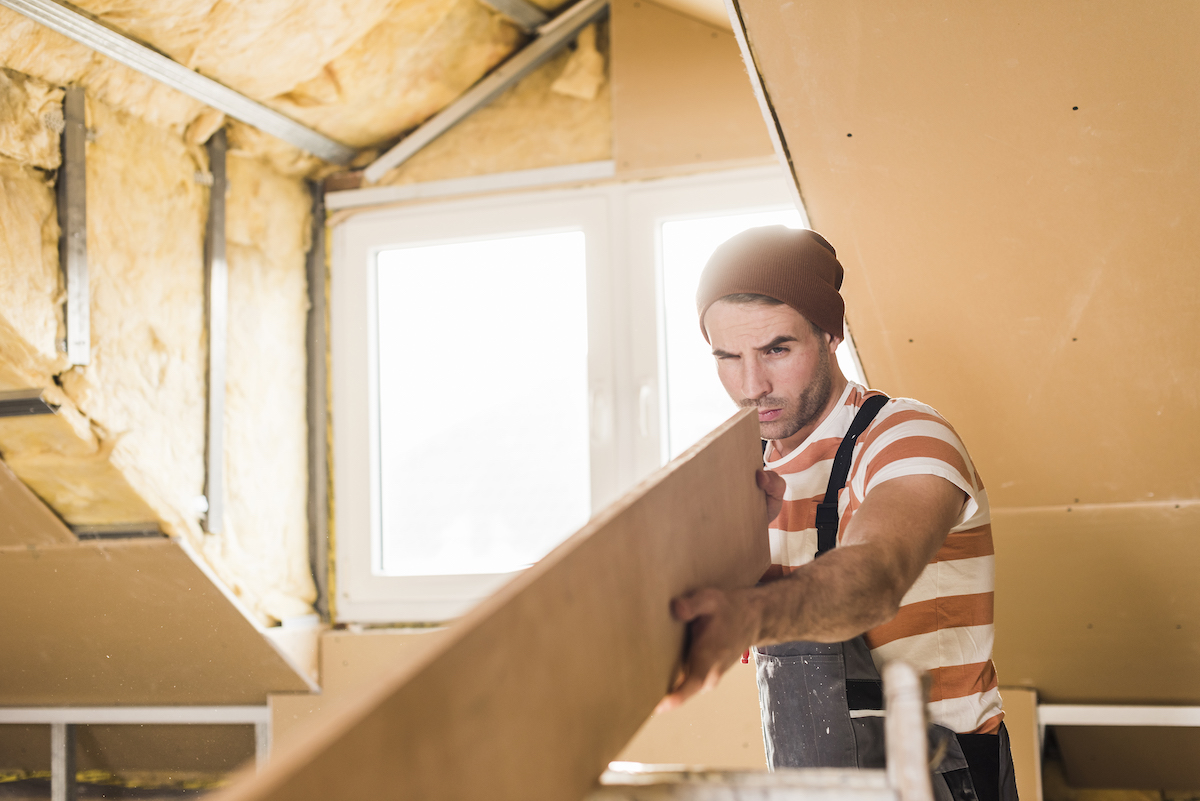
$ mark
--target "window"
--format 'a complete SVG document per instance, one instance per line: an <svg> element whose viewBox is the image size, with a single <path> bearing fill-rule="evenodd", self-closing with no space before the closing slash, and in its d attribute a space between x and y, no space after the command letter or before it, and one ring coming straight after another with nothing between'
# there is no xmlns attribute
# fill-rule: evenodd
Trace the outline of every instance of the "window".
<svg viewBox="0 0 1200 801"><path fill-rule="evenodd" d="M457 616L565 538L627 488L701 437L734 411L721 388L695 319L694 294L699 272L714 246L746 227L764 224L804 225L776 168L765 168L650 182L552 190L384 209L357 214L334 228L331 311L337 619L345 622L437 621ZM847 344L838 355L850 377L853 348Z"/></svg>

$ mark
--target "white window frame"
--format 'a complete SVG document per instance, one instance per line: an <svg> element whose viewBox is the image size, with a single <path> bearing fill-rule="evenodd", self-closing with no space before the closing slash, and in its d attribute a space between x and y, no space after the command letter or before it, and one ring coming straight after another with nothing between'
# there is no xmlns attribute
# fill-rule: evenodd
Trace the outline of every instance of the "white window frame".
<svg viewBox="0 0 1200 801"><path fill-rule="evenodd" d="M593 508L615 495L611 316L604 313L611 305L606 231L607 201L570 192L551 192L497 199L480 199L360 213L334 229L330 303L333 452L336 570L336 611L338 620L363 622L436 621L457 617L514 575L385 576L374 573L381 526L378 412L378 336L375 256L382 250L483 238L583 230L586 242L589 346L588 359L591 431L590 460Z"/></svg>
<svg viewBox="0 0 1200 801"><path fill-rule="evenodd" d="M333 227L330 319L332 401L336 618L340 623L435 622L458 616L510 578L513 574L393 577L374 575L370 566L380 524L378 409L375 277L375 254L384 249L492 237L583 229L586 239L588 306L592 511L597 512L665 461L661 420L665 419L663 333L660 315L661 223L668 220L793 208L793 197L781 168L772 166L662 179L445 200L359 212Z"/></svg>

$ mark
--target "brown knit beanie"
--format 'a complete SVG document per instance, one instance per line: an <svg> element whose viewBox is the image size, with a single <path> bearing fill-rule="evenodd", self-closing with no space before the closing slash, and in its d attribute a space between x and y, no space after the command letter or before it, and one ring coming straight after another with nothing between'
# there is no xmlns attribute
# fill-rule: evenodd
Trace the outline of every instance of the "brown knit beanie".
<svg viewBox="0 0 1200 801"><path fill-rule="evenodd" d="M843 278L843 269L836 257L836 251L822 236L810 230L775 225L749 229L732 237L716 249L706 265L700 279L697 295L697 305L702 333L708 342L708 335L704 325L705 314L713 303L728 295L748 293L764 295L787 304L823 330L841 338L843 334L844 301L839 293Z"/></svg>

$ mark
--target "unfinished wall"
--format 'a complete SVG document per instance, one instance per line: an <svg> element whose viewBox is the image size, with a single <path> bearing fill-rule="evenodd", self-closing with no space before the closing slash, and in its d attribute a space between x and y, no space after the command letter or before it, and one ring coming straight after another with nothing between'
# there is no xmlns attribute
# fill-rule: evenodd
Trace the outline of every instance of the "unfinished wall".
<svg viewBox="0 0 1200 801"><path fill-rule="evenodd" d="M227 499L226 530L220 537L205 537L205 554L225 567L226 580L240 592L259 596L256 605L276 620L309 613L315 596L308 562L306 374L305 328L308 306L305 260L310 238L310 195L301 181L281 176L256 159L232 156L227 161L230 190L227 209L227 256L229 267L229 355L225 422Z"/></svg>
<svg viewBox="0 0 1200 801"><path fill-rule="evenodd" d="M187 538L262 621L307 613L314 593L307 567L305 374L306 254L309 230L308 193L301 180L284 177L252 159L231 156L229 206L230 319L229 404L226 411L228 531L219 537L201 533L197 499L204 491L206 376L203 245L210 192L198 178L208 171L205 151L179 135L88 98L88 252L91 294L92 363L68 369L57 345L62 333L62 285L58 265L58 232L52 170L58 165L61 89L8 69L0 74L0 323L0 389L41 388L63 407L56 416L0 419L0 453L14 472L72 525L157 523L166 533Z"/></svg>
<svg viewBox="0 0 1200 801"><path fill-rule="evenodd" d="M174 59L335 138L359 147L391 140L449 103L522 43L522 34L503 17L475 0L271 0L257 3L173 2L146 4L137 0L83 0L76 5L155 47ZM106 104L181 135L192 125L191 140L201 143L222 117L194 100L118 64L7 9L0 9L0 64L58 85L77 83ZM236 124L231 135L241 149L295 174L320 172L324 163L278 140Z"/></svg>
<svg viewBox="0 0 1200 801"><path fill-rule="evenodd" d="M380 184L401 184L610 159L612 152L612 111L610 85L607 77L608 25L593 25L582 31L574 48L562 51L497 98L427 146L407 162L385 175Z"/></svg>

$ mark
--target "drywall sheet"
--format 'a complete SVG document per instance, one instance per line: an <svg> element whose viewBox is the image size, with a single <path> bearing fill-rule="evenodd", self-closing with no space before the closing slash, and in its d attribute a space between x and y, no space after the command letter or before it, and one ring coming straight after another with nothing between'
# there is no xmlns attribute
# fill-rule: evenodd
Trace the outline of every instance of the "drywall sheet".
<svg viewBox="0 0 1200 801"><path fill-rule="evenodd" d="M226 582L248 606L278 620L310 613L315 594L308 562L306 372L305 324L308 310L306 259L309 243L311 198L302 180L283 177L259 161L233 156L226 161L230 188L227 203L227 254L229 277L227 389L225 415L226 509L225 529L219 537L205 536L202 551Z"/></svg>
<svg viewBox="0 0 1200 801"><path fill-rule="evenodd" d="M384 176L379 184L402 184L611 159L612 155L612 99L607 74L608 26L594 25L582 31L576 48L562 51L497 98L427 146L407 162Z"/></svg>
<svg viewBox="0 0 1200 801"><path fill-rule="evenodd" d="M66 526L20 481L4 463L0 461L0 548L73 543L75 538Z"/></svg>
<svg viewBox="0 0 1200 801"><path fill-rule="evenodd" d="M1027 510L993 510L996 562L995 655L1002 683L1037 688L1042 703L1200 705L1200 588L1195 580L1196 531L1200 531L1200 502L1184 504L1109 505Z"/></svg>
<svg viewBox="0 0 1200 801"><path fill-rule="evenodd" d="M613 76L614 154L618 174L711 162L735 162L772 157L772 147L738 52L736 41L727 28L715 27L654 3L635 0L614 0L611 11Z"/></svg>
<svg viewBox="0 0 1200 801"><path fill-rule="evenodd" d="M265 704L268 693L313 689L175 541L154 539L0 549L0 626L5 656L0 662L0 705L16 706L177 705Z"/></svg>
<svg viewBox="0 0 1200 801"><path fill-rule="evenodd" d="M326 725L348 701L386 680L399 670L425 657L428 650L437 646L448 633L447 628L424 628L420 629L383 629L354 632L343 630L324 631L320 636L319 657L321 694L274 694L270 699L272 719L272 755L278 754L311 729Z"/></svg>
<svg viewBox="0 0 1200 801"><path fill-rule="evenodd" d="M833 242L846 269L847 316L868 376L876 387L933 404L957 427L983 475L993 506L1034 506L1198 498L1200 490L1194 455L1200 447L1200 362L1193 351L1200 335L1200 276L1194 264L1200 241L1200 73L1194 46L1200 34L1200 6L1181 0L1157 4L1153 15L1132 4L1012 2L999 6L938 2L777 3L766 0L737 0L738 8L813 226Z"/></svg>
<svg viewBox="0 0 1200 801"><path fill-rule="evenodd" d="M685 455L651 477L600 514L560 547L453 626L440 645L414 664L401 670L331 723L276 758L262 775L233 786L222 799L304 799L402 797L570 800L582 797L666 691L682 651L683 628L669 616L669 599L685 591L709 585L732 586L753 584L768 561L765 503L753 477L761 459L756 418L745 409Z"/></svg>

